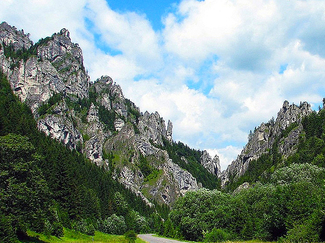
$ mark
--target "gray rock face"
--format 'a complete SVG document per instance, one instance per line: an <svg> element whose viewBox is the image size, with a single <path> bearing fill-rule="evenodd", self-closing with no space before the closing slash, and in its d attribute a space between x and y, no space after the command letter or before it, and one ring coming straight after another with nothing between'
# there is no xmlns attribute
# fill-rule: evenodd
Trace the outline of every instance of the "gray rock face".
<svg viewBox="0 0 325 243"><path fill-rule="evenodd" d="M244 182L244 183L237 187L233 192L233 194L237 194L243 190L247 189L251 186L250 185L248 182Z"/></svg>
<svg viewBox="0 0 325 243"><path fill-rule="evenodd" d="M105 144L105 149L109 151L120 151L119 154L120 159L125 161L128 160L130 164L126 170L125 165L120 165L120 174L115 176L120 182L126 185L135 192L146 192L145 196L151 197L158 201L170 204L174 202L179 196L184 195L187 190L196 190L198 187L196 179L187 171L181 168L170 159L166 151L159 149L149 142L149 138L141 134L136 134L130 124L125 124L121 130L117 135L108 139ZM145 157L150 162L150 166L159 171L154 184L145 181L144 175L142 173L136 166L139 156ZM132 153L129 151L135 151Z"/></svg>
<svg viewBox="0 0 325 243"><path fill-rule="evenodd" d="M160 116L158 112L157 112L150 114L149 112L145 112L141 117L138 124L140 132L146 137L150 139L154 144L163 146L163 138L167 139L168 141L172 141L172 124L169 120L167 131L166 129L166 125L164 119Z"/></svg>
<svg viewBox="0 0 325 243"><path fill-rule="evenodd" d="M121 131L125 124L125 122L121 119L116 119L114 123L115 130L117 131Z"/></svg>
<svg viewBox="0 0 325 243"><path fill-rule="evenodd" d="M71 94L76 95L81 98L88 97L89 82L90 80L89 76L86 74L85 69L83 65L83 60L82 51L78 44L72 43L70 38L70 34L68 30L63 29L58 33L53 35L49 41L45 44L40 46L37 51L37 56L42 60L49 60L56 69L60 75L60 79L64 82L66 87L65 91L67 94Z"/></svg>
<svg viewBox="0 0 325 243"><path fill-rule="evenodd" d="M72 121L64 115L67 109L66 104L63 102L58 105L54 110L54 114L50 114L45 116L45 117L38 120L38 128L49 136L61 142L67 146L72 149L78 149L77 147L78 143L83 144L83 139L81 133L75 128Z"/></svg>
<svg viewBox="0 0 325 243"><path fill-rule="evenodd" d="M13 46L14 50L26 50L32 47L33 43L23 31L19 31L5 23L0 24L0 63L2 71L6 74L13 90L21 99L24 102L28 103L35 115L39 105L46 101L55 93L72 94L81 98L88 97L89 77L85 71L83 64L82 52L78 45L71 42L69 33L66 29L62 29L58 34L54 34L51 38L46 39L35 46L38 55L32 55L26 60L20 59L15 59L5 56L3 43Z"/></svg>
<svg viewBox="0 0 325 243"><path fill-rule="evenodd" d="M95 92L100 94L100 98L99 101L103 106L109 110L113 109L117 114L123 117L127 118L128 114L127 106L125 97L124 96L121 87L114 82L113 81L109 76L102 76L101 78L97 79L91 87L93 88ZM133 105L134 110L135 109L139 109Z"/></svg>
<svg viewBox="0 0 325 243"><path fill-rule="evenodd" d="M299 136L302 130L301 120L312 112L311 107L307 102L303 102L298 106L293 104L291 105L286 100L277 115L276 122L272 119L266 124L262 123L249 137L249 141L235 161L230 164L225 171L222 172L220 176L223 187L229 180L230 175L237 177L242 176L248 168L250 161L258 159L261 155L265 153L270 149L271 149L277 137L279 137L283 131L293 123L298 125L285 137L281 138L280 142L279 151L284 157L287 157L295 151L299 140Z"/></svg>
<svg viewBox="0 0 325 243"><path fill-rule="evenodd" d="M179 191L182 196L188 191L196 190L200 187L198 187L196 179L187 171L181 168L177 165L174 163L173 163L171 159L169 159L167 164L166 165L166 169L167 171L172 173L176 181L179 188Z"/></svg>
<svg viewBox="0 0 325 243"><path fill-rule="evenodd" d="M168 119L167 131L166 135L166 139L170 142L172 142L173 138L172 137L172 133L173 125L171 121L169 120Z"/></svg>
<svg viewBox="0 0 325 243"><path fill-rule="evenodd" d="M201 163L210 173L214 175L219 176L221 172L220 161L218 155L214 155L216 156L212 159L208 152L205 150L204 150L201 157Z"/></svg>
<svg viewBox="0 0 325 243"><path fill-rule="evenodd" d="M0 38L5 45L10 45L11 43L16 51L23 48L25 49L29 49L33 44L33 42L29 39L29 35L25 34L23 30L17 30L16 28L9 25L5 22L0 23Z"/></svg>

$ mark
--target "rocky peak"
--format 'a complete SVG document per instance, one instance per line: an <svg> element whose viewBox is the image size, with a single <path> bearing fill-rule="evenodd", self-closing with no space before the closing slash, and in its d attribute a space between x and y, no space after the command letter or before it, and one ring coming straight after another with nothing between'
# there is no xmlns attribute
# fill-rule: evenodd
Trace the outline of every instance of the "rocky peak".
<svg viewBox="0 0 325 243"><path fill-rule="evenodd" d="M11 27L7 23L3 22L0 26L0 65L2 70L7 76L13 91L25 102L30 106L35 116L37 116L37 111L38 107L48 100L53 94L57 93L70 94L80 98L88 97L89 81L90 79L84 68L83 63L82 51L78 45L71 42L69 32L64 28L58 33L41 40L34 45L29 38L29 35L25 35L23 31L17 31L15 27ZM21 49L24 55L17 53L17 49ZM4 52L6 45L10 51Z"/></svg>
<svg viewBox="0 0 325 243"><path fill-rule="evenodd" d="M301 122L304 117L312 113L311 106L307 102L303 102L298 106L294 104L290 105L289 101L284 101L283 105L278 113L275 122L273 118L267 123L263 123L255 129L255 131L249 135L249 140L247 144L238 156L236 160L231 163L226 170L220 174L223 187L229 179L230 175L237 177L244 175L244 174L248 168L250 161L258 159L263 154L270 150L277 138L279 138L284 130L294 123L297 124L296 128L290 131L290 133L285 137L281 138L280 145L278 149L282 156L287 157L295 151L295 147L298 143L300 134L302 130Z"/></svg>
<svg viewBox="0 0 325 243"><path fill-rule="evenodd" d="M8 25L5 21L0 24L0 40L7 46L12 44L15 51L16 51L23 48L25 49L29 49L33 44L33 43L29 38L29 34L25 34L23 30L17 30L16 27Z"/></svg>
<svg viewBox="0 0 325 243"><path fill-rule="evenodd" d="M147 112L147 111L143 114L144 115L140 117L138 126L141 133L142 134L150 139L155 144L163 146L163 139L167 139L169 141L173 140L172 139L172 124L169 120L167 131L166 129L166 125L164 119L160 116L158 112L152 113Z"/></svg>
<svg viewBox="0 0 325 243"><path fill-rule="evenodd" d="M310 114L312 111L311 106L307 102L303 102L298 106L294 104L290 105L288 101L284 101L283 105L279 112L278 111L277 117L274 128L274 133L275 131L277 135L278 134L284 130L290 125L295 122L300 123L303 117Z"/></svg>
<svg viewBox="0 0 325 243"><path fill-rule="evenodd" d="M166 137L169 142L172 142L173 138L172 137L172 133L173 125L171 121L169 120L168 119L167 132Z"/></svg>
<svg viewBox="0 0 325 243"><path fill-rule="evenodd" d="M109 110L114 109L118 115L123 116L121 117L127 118L128 114L127 106L125 97L124 96L121 87L113 81L111 77L107 76L102 76L102 77L96 80L91 86L98 95L99 93L99 97L98 101L105 107Z"/></svg>
<svg viewBox="0 0 325 243"><path fill-rule="evenodd" d="M220 161L220 160L218 156L219 155L215 155L213 159L212 158L209 153L205 150L204 150L202 154L200 163L208 170L211 174L219 176L221 172Z"/></svg>
<svg viewBox="0 0 325 243"><path fill-rule="evenodd" d="M90 79L84 68L82 51L78 44L71 42L70 35L69 31L63 28L59 33L55 34L50 38L44 39L42 43L38 46L37 53L38 57L42 60L48 60L55 67L59 74L61 80L65 83L66 89L66 93L75 95L81 98L88 97L89 83Z"/></svg>
<svg viewBox="0 0 325 243"><path fill-rule="evenodd" d="M60 35L67 37L69 40L70 38L70 33L66 28L62 28L64 29L61 29L60 33L59 31Z"/></svg>

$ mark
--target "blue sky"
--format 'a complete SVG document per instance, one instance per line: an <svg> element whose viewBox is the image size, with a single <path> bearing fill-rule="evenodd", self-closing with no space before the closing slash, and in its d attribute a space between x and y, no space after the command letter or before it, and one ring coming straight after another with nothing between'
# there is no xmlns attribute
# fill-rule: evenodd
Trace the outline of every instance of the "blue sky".
<svg viewBox="0 0 325 243"><path fill-rule="evenodd" d="M120 13L129 12L135 12L139 14L145 14L147 18L150 22L155 30L160 30L163 28L162 19L165 15L167 15L170 10L173 9L175 5L179 3L179 0L158 0L154 1L150 0L141 0L143 1L135 0L134 1L128 0L122 0L118 1L110 0L106 0L107 4L112 8L112 10L116 11Z"/></svg>
<svg viewBox="0 0 325 243"><path fill-rule="evenodd" d="M174 140L183 142L196 149L206 149L212 154L217 153L220 157L223 170L236 157L246 143L249 131L276 116L285 100L299 105L300 101L308 101L316 111L325 94L325 0L203 0L154 1L60 0L1 0L0 20L25 30L34 41L51 35L64 27L68 29L73 42L79 43L83 51L85 66L93 81L103 75L110 75L122 88L125 96L135 102L141 111L158 112L164 119L173 121L173 136Z"/></svg>

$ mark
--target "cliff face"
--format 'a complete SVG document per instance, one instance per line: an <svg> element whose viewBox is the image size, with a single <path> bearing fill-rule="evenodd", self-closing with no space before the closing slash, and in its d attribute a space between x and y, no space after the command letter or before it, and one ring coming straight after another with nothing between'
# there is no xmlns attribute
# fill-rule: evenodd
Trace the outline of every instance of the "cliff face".
<svg viewBox="0 0 325 243"><path fill-rule="evenodd" d="M241 176L246 172L251 161L259 158L263 154L272 149L275 142L278 146L278 152L285 158L289 156L295 152L299 141L299 136L303 129L301 122L304 117L312 113L311 106L306 102L301 103L300 106L292 104L291 106L288 101L285 101L277 116L276 120L272 119L267 123L263 123L258 127L256 128L254 132L250 134L248 143L247 144L238 156L236 160L229 165L226 170L222 172L220 176L222 185L223 187L229 180L230 176L237 178ZM282 132L290 127L288 135L283 136Z"/></svg>
<svg viewBox="0 0 325 243"><path fill-rule="evenodd" d="M121 87L114 82L110 77L104 76L92 83L83 64L82 52L78 44L72 43L69 32L65 29L34 44L24 32L20 31L4 22L0 26L0 69L6 75L15 94L19 96L21 100L30 106L40 130L71 148L81 152L99 166L103 166L110 171L115 178L140 195L146 200L151 199L166 203L173 203L177 197L189 190L198 190L197 180L191 174L174 163L164 149L164 141L172 142L172 122L168 121L167 128L164 119L157 113L141 113L139 108L132 102L124 97Z"/></svg>
<svg viewBox="0 0 325 243"><path fill-rule="evenodd" d="M215 155L214 158L211 157L209 153L205 150L204 150L201 157L201 164L212 174L217 176L218 177L220 176L221 172L220 160L218 155Z"/></svg>

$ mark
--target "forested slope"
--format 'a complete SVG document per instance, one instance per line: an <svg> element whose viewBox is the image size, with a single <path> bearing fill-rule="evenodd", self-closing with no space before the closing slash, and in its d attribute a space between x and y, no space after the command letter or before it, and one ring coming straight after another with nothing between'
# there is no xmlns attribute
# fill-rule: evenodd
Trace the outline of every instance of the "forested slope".
<svg viewBox="0 0 325 243"><path fill-rule="evenodd" d="M71 150L55 140L38 131L35 121L29 108L13 95L9 83L1 72L0 77L0 191L1 198L0 205L0 238L5 242L14 242L18 237L22 237L28 229L40 232L45 232L59 236L63 233L63 226L93 235L95 229L110 233L123 233L127 230L133 229L138 232L159 231L162 224L161 216L166 216L169 210L167 206L160 206L150 207L139 197L112 178L110 172L92 163L76 150Z"/></svg>

